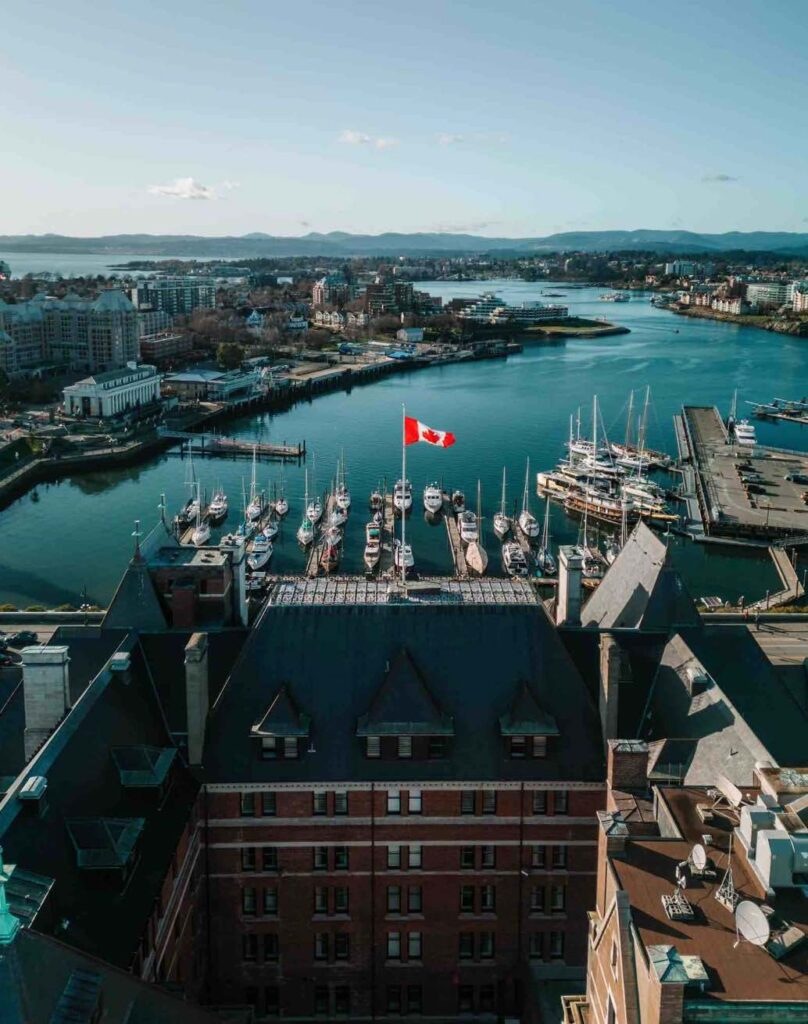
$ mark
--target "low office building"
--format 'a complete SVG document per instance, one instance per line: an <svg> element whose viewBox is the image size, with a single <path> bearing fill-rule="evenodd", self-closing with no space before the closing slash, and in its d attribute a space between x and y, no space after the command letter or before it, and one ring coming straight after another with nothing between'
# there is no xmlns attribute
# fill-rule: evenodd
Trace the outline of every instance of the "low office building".
<svg viewBox="0 0 808 1024"><path fill-rule="evenodd" d="M125 368L92 375L63 389L63 407L66 415L84 418L108 419L133 414L155 406L160 397L160 379L155 366L129 363Z"/></svg>
<svg viewBox="0 0 808 1024"><path fill-rule="evenodd" d="M167 331L159 333L141 336L139 344L141 358L153 362L159 362L181 357L191 352L193 348L193 341L190 335L183 333Z"/></svg>
<svg viewBox="0 0 808 1024"><path fill-rule="evenodd" d="M167 392L175 394L182 400L203 400L227 402L249 397L255 393L260 383L260 373L257 369L224 371L209 369L199 369L167 375L164 379L164 387Z"/></svg>

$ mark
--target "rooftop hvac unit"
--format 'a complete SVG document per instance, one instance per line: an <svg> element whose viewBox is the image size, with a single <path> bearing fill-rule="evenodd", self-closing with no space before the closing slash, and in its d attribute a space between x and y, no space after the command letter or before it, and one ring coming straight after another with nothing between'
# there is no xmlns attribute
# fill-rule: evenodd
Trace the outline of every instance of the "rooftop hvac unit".
<svg viewBox="0 0 808 1024"><path fill-rule="evenodd" d="M699 666L691 666L686 671L688 690L691 697L697 696L709 688L712 682L710 676Z"/></svg>

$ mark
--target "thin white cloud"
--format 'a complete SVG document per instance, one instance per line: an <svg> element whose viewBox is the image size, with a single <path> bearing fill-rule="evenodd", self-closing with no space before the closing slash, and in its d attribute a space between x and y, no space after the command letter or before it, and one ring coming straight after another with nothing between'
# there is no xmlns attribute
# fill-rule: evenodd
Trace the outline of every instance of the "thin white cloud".
<svg viewBox="0 0 808 1024"><path fill-rule="evenodd" d="M450 133L440 133L437 137L438 144L444 146L449 146L461 143L466 139L462 134Z"/></svg>
<svg viewBox="0 0 808 1024"><path fill-rule="evenodd" d="M387 149L392 148L398 145L398 140L391 137L372 136L366 133L350 129L346 129L341 132L338 139L340 143L348 145L363 146L371 146L377 149Z"/></svg>
<svg viewBox="0 0 808 1024"><path fill-rule="evenodd" d="M724 173L720 173L716 174L702 176L702 182L709 183L716 183L722 184L738 182L739 178L735 176Z"/></svg>
<svg viewBox="0 0 808 1024"><path fill-rule="evenodd" d="M206 185L191 177L185 177L176 179L168 184L151 186L148 190L149 194L170 198L186 200L214 200L239 187L238 182L225 181L213 186Z"/></svg>

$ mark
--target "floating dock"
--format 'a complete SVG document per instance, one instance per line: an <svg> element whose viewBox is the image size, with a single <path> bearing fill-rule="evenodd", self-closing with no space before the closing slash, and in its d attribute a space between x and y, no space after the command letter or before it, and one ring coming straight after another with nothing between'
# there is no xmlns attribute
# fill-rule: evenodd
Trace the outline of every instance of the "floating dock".
<svg viewBox="0 0 808 1024"><path fill-rule="evenodd" d="M757 445L749 446L733 443L716 407L684 406L681 414L674 418L683 476L683 496L688 508L688 521L683 530L698 541L766 547L776 542L785 547L802 544L808 532L808 487L785 478L795 474L808 476L808 454Z"/></svg>
<svg viewBox="0 0 808 1024"><path fill-rule="evenodd" d="M456 577L464 580L470 578L456 516L453 509L450 494L444 490L442 514L446 527L448 540Z"/></svg>
<svg viewBox="0 0 808 1024"><path fill-rule="evenodd" d="M767 593L766 597L748 606L748 610L758 612L789 604L804 597L804 590L797 573L793 560L783 548L770 547L769 552L782 583L783 589L773 594Z"/></svg>
<svg viewBox="0 0 808 1024"><path fill-rule="evenodd" d="M191 453L196 456L208 457L252 458L254 451L256 459L263 461L301 461L306 455L306 443L290 444L277 444L266 442L255 442L237 438L225 437L216 434L196 433L165 428L160 428L159 433L161 437L178 441L182 446L179 454Z"/></svg>
<svg viewBox="0 0 808 1024"><path fill-rule="evenodd" d="M305 575L309 578L316 578L320 573L320 559L324 542L323 535L323 525L329 521L334 501L333 495L329 495L323 503L324 511L318 523L313 525L314 538L310 546L306 564Z"/></svg>

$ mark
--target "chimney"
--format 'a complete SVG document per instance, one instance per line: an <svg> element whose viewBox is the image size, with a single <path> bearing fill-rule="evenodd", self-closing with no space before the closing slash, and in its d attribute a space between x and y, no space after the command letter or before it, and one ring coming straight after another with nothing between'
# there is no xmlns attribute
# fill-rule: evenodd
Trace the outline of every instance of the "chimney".
<svg viewBox="0 0 808 1024"><path fill-rule="evenodd" d="M616 738L618 733L619 688L623 684L631 681L631 671L626 652L622 649L611 634L601 634L599 638L599 690L598 701L604 742Z"/></svg>
<svg viewBox="0 0 808 1024"><path fill-rule="evenodd" d="M24 745L26 761L30 760L64 716L70 706L69 679L69 659L67 646L31 646L22 649L23 679L25 718Z"/></svg>
<svg viewBox="0 0 808 1024"><path fill-rule="evenodd" d="M209 707L208 666L208 638L206 633L194 633L190 638L185 648L186 704L188 741L188 758L191 765L201 765L204 747L206 724Z"/></svg>
<svg viewBox="0 0 808 1024"><path fill-rule="evenodd" d="M246 583L246 540L242 535L230 534L223 537L220 542L220 549L231 553L231 565L233 576L233 592L234 596L232 613L236 624L247 626L249 622Z"/></svg>
<svg viewBox="0 0 808 1024"><path fill-rule="evenodd" d="M557 592L556 615L556 625L576 626L580 625L581 599L582 559L580 550L573 546L561 546L559 550L559 578Z"/></svg>
<svg viewBox="0 0 808 1024"><path fill-rule="evenodd" d="M607 781L609 789L624 790L648 790L648 780L649 746L644 740L609 739L608 744L607 771Z"/></svg>

